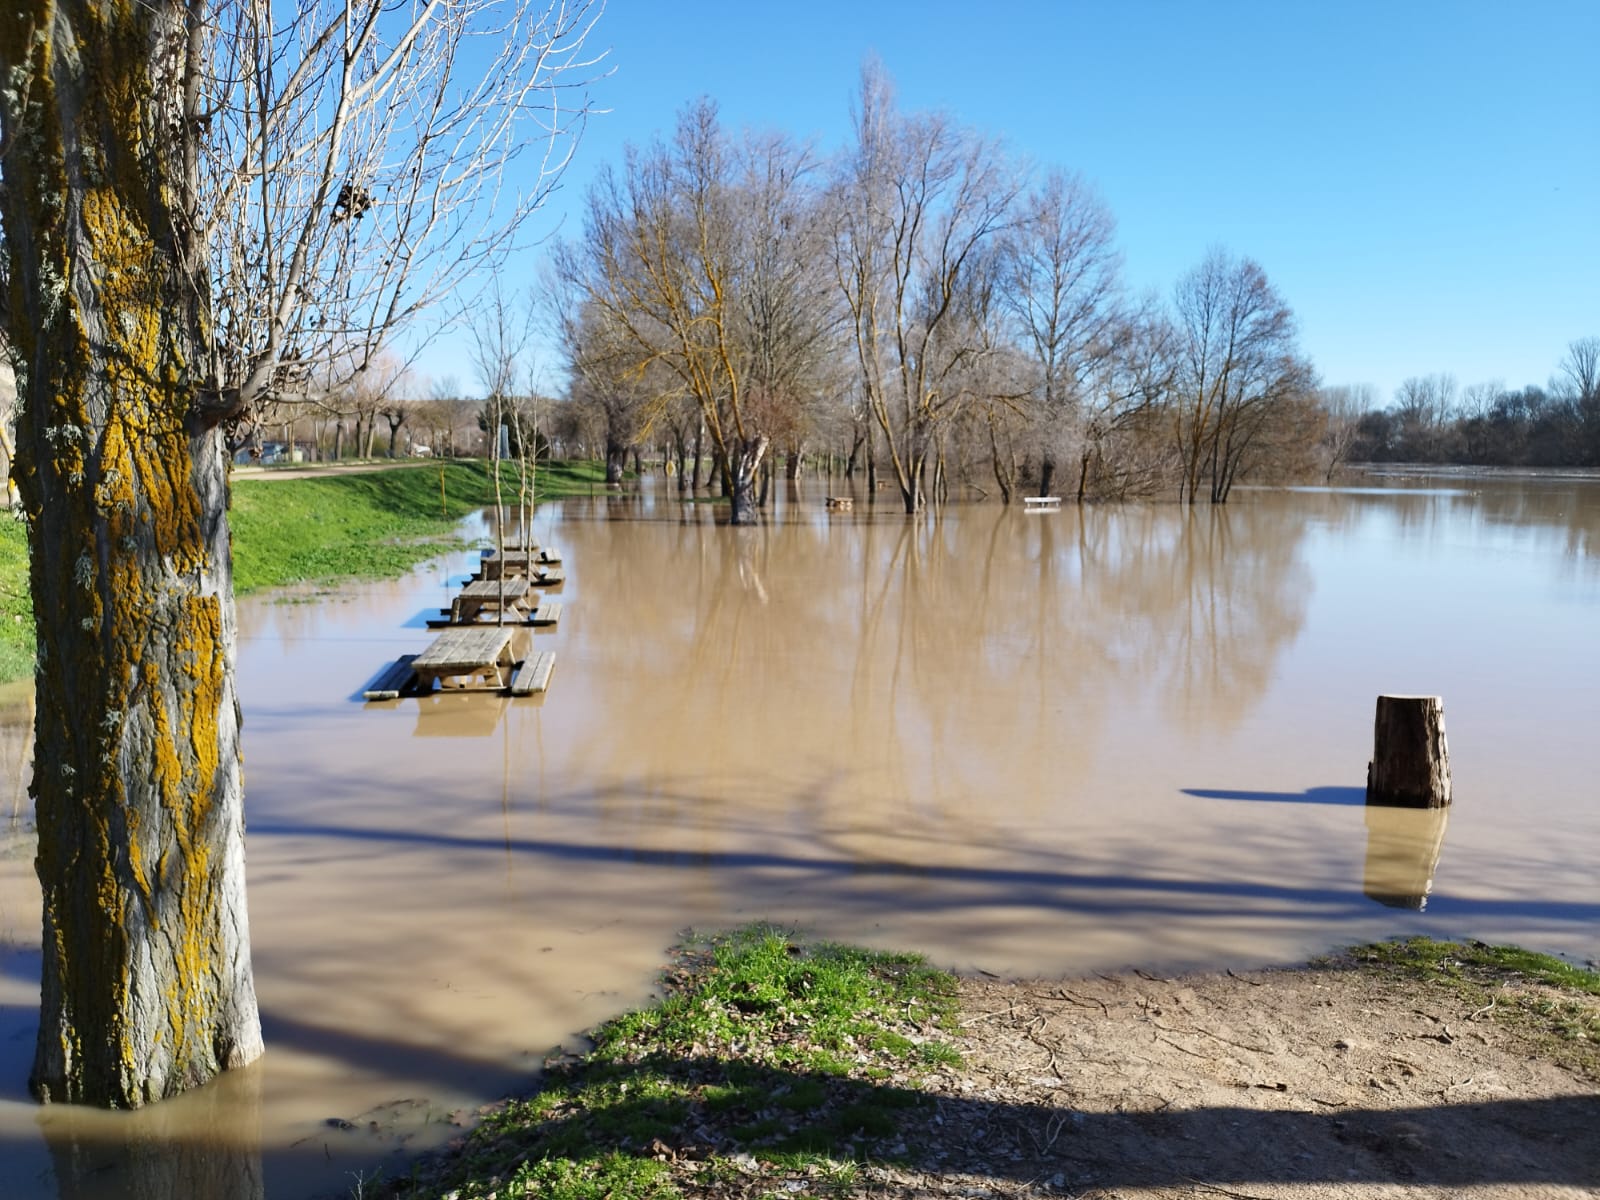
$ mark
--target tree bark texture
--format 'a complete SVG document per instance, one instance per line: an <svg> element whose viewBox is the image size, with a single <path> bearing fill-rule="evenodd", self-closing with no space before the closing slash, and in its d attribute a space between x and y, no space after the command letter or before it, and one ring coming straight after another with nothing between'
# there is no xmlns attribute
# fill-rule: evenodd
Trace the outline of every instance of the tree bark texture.
<svg viewBox="0 0 1600 1200"><path fill-rule="evenodd" d="M185 234L182 80L201 7L170 0L21 0L0 21L5 190L1 202L12 291L10 334L19 365L18 480L28 521L38 646L35 799L44 918L41 1018L31 1085L39 1099L131 1108L175 1093L258 1057L262 1046L249 957L245 897L242 789L224 440L193 417L206 333L198 299L206 285Z"/></svg>
<svg viewBox="0 0 1600 1200"><path fill-rule="evenodd" d="M1451 782L1442 703L1440 697L1383 695L1377 698L1373 760L1369 764L1366 803L1422 808L1441 808L1451 804Z"/></svg>
<svg viewBox="0 0 1600 1200"><path fill-rule="evenodd" d="M730 523L737 526L758 523L758 508L765 500L757 495L758 478L769 444L765 437L757 437L747 444L743 439L735 439L729 451L726 477L730 502Z"/></svg>

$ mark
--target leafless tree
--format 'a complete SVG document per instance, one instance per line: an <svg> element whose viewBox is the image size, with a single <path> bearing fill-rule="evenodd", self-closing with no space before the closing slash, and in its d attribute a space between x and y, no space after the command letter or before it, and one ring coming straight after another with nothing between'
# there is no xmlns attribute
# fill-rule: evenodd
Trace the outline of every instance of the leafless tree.
<svg viewBox="0 0 1600 1200"><path fill-rule="evenodd" d="M569 369L569 399L592 423L603 446L606 482L611 485L621 484L628 453L648 425L648 415L663 410L658 398L677 389L678 380L658 363L640 363L639 347L625 325L614 318L607 307L590 300L569 274L566 285L550 288L554 320Z"/></svg>
<svg viewBox="0 0 1600 1200"><path fill-rule="evenodd" d="M1559 367L1559 379L1573 393L1580 404L1591 405L1600 404L1600 337L1588 337L1571 341Z"/></svg>
<svg viewBox="0 0 1600 1200"><path fill-rule="evenodd" d="M1152 297L1125 311L1116 326L1107 332L1107 352L1094 357L1094 368L1084 388L1076 499L1133 499L1156 495L1180 474L1178 452L1166 430L1181 366L1179 330Z"/></svg>
<svg viewBox="0 0 1600 1200"><path fill-rule="evenodd" d="M1100 359L1112 351L1114 333L1124 326L1120 309L1120 257L1114 249L1114 221L1103 203L1082 180L1055 170L1023 200L1020 213L1005 242L1005 277L1002 291L1035 367L1034 399L1044 435L1040 439L1040 493L1049 495L1056 470L1058 436L1079 419L1087 382Z"/></svg>
<svg viewBox="0 0 1600 1200"><path fill-rule="evenodd" d="M1320 406L1324 414L1325 430L1321 443L1325 453L1324 481L1331 481L1340 467L1346 463L1360 436L1360 423L1362 418L1377 407L1377 389L1371 384L1326 386L1318 392Z"/></svg>
<svg viewBox="0 0 1600 1200"><path fill-rule="evenodd" d="M682 112L672 140L629 149L621 171L604 171L589 192L583 242L562 248L557 271L596 310L590 318L610 337L627 343L627 374L644 380L652 367L664 368L674 383L651 396L645 421L654 421L677 395L688 396L696 406L728 486L734 525L755 521L757 476L776 440L792 434L796 407L806 393L803 376L816 355L809 301L817 289L807 283L804 229L812 219L809 153L784 139L750 136L735 142L724 133L712 102L703 99Z"/></svg>
<svg viewBox="0 0 1600 1200"><path fill-rule="evenodd" d="M1600 465L1600 337L1587 337L1571 342L1559 366L1558 387L1570 397L1577 418L1578 458L1592 465Z"/></svg>
<svg viewBox="0 0 1600 1200"><path fill-rule="evenodd" d="M1433 374L1426 376L1414 376L1403 380L1395 394L1395 414L1402 424L1420 431L1434 431L1443 427L1453 414L1456 402L1457 384L1455 377L1448 374Z"/></svg>
<svg viewBox="0 0 1600 1200"><path fill-rule="evenodd" d="M1242 470L1256 460L1277 417L1299 417L1298 404L1315 386L1313 369L1298 353L1292 313L1256 263L1215 250L1177 285L1176 298L1179 370L1172 409L1174 438L1181 460L1180 499L1194 504L1204 483L1212 503L1224 503Z"/></svg>
<svg viewBox="0 0 1600 1200"><path fill-rule="evenodd" d="M247 0L218 0L211 22L226 33L206 42L185 85L195 89L206 136L187 140L198 183L186 217L211 267L212 284L195 297L211 329L204 394L216 417L248 421L263 399L302 396L363 366L397 325L462 293L494 269L527 233L527 218L543 203L572 153L588 107L582 91L595 64L584 42L600 6L587 0L425 0L412 6L348 5L339 0L298 0L286 5Z"/></svg>
<svg viewBox="0 0 1600 1200"><path fill-rule="evenodd" d="M963 345L946 330L965 276L981 251L1003 230L1019 188L995 144L938 114L903 115L896 110L890 85L880 65L866 65L853 118L854 141L840 161L835 188L834 268L849 311L865 402L883 436L907 512L919 511L927 501L927 469L935 454L941 427L960 411L961 394L950 387L950 376L973 347Z"/></svg>

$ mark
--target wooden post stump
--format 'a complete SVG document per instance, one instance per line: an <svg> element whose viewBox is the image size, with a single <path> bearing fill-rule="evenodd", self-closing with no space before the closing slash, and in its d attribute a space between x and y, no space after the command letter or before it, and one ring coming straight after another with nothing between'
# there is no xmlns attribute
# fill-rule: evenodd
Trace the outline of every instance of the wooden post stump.
<svg viewBox="0 0 1600 1200"><path fill-rule="evenodd" d="M1418 808L1442 808L1451 804L1451 783L1441 697L1381 695L1377 698L1374 755L1368 770L1366 803Z"/></svg>

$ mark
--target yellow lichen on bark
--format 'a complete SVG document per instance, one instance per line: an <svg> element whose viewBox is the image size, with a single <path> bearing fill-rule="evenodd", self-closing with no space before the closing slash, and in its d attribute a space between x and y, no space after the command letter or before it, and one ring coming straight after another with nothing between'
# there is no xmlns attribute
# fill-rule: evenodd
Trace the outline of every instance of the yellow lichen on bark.
<svg viewBox="0 0 1600 1200"><path fill-rule="evenodd" d="M32 1085L42 1098L130 1106L167 1096L260 1052L244 929L240 794L234 722L225 516L220 510L221 446L188 428L187 364L204 346L173 215L169 97L155 95L185 34L183 6L127 0L20 0L0 20L0 77L24 90L0 94L7 118L6 190L0 193L12 290L11 342L26 368L29 395L19 418L19 477L30 518L30 558L39 636L37 810L45 927L41 1024Z"/></svg>

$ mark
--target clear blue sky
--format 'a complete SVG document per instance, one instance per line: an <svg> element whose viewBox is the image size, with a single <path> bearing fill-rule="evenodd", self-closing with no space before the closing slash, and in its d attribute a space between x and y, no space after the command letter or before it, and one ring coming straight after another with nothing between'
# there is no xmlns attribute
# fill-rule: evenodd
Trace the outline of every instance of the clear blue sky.
<svg viewBox="0 0 1600 1200"><path fill-rule="evenodd" d="M702 93L716 99L728 126L778 127L832 149L846 138L850 103L864 57L876 53L895 82L903 109L942 108L1038 164L1075 170L1098 187L1116 218L1130 285L1163 294L1215 244L1259 262L1299 317L1302 344L1326 383L1374 383L1384 404L1404 377L1443 371L1468 383L1545 384L1570 341L1600 329L1600 0L1307 1L1291 0L1117 0L978 4L927 0L699 0L610 0L595 36L610 49L611 76L595 87L594 100L612 112L595 118L548 216L575 234L579 199L595 166L671 127L678 109ZM428 353L422 369L476 386L468 361L447 343Z"/></svg>

